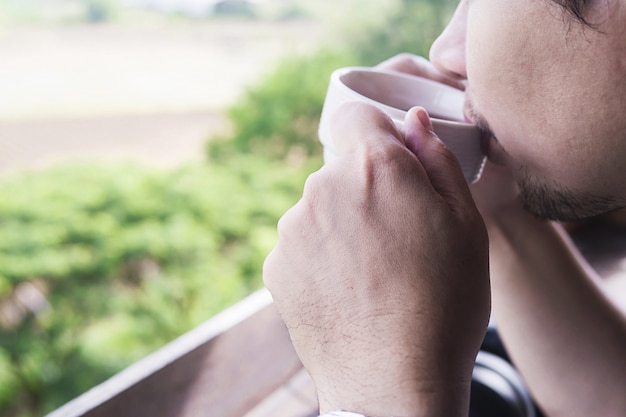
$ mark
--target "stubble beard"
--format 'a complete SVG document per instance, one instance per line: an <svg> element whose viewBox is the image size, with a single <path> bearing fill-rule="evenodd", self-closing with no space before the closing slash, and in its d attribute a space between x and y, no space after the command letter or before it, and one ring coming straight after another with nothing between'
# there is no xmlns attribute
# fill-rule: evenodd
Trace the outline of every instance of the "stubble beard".
<svg viewBox="0 0 626 417"><path fill-rule="evenodd" d="M584 219L617 210L620 206L615 198L610 196L602 196L570 189L557 183L548 184L529 173L527 169L523 169L524 173L518 184L520 192L520 199L527 210L539 218L557 221L571 221Z"/></svg>

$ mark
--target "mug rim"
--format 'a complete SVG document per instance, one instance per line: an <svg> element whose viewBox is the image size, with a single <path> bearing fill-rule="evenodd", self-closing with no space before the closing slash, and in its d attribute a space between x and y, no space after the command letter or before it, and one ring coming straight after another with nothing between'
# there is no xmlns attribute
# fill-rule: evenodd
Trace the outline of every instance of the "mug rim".
<svg viewBox="0 0 626 417"><path fill-rule="evenodd" d="M391 110L391 112L385 111L389 114L396 113L403 116L407 111L375 100L362 94L345 84L342 77L350 73L365 73L382 74L410 81L424 84L461 94L463 94L462 91L442 83L421 76L388 70L380 70L372 67L354 66L335 69L331 75L331 81L337 81L336 86L352 94L356 95L355 100L361 100L373 103L380 107L384 107L387 110ZM446 125L458 129L479 130L477 126L468 121L462 121L443 119L430 116L431 120L433 124Z"/></svg>

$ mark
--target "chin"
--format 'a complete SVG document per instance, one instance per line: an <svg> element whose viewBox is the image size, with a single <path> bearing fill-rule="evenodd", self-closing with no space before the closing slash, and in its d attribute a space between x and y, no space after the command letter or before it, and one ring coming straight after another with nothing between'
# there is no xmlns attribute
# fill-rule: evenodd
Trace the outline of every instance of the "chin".
<svg viewBox="0 0 626 417"><path fill-rule="evenodd" d="M525 208L537 217L548 220L561 221L576 221L610 212L620 208L617 199L611 196L593 194L588 192L576 190L560 184L543 181L535 177L526 170L523 177L519 182L520 198Z"/></svg>

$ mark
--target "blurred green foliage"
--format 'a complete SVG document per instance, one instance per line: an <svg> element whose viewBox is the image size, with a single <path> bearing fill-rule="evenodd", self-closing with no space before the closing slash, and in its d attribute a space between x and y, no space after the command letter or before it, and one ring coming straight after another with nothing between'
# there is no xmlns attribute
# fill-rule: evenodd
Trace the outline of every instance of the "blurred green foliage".
<svg viewBox="0 0 626 417"><path fill-rule="evenodd" d="M451 0L400 0L396 2L388 2L387 6L395 10L388 19L370 26L347 30L344 42L337 42L333 48L323 48L310 55L291 56L278 63L276 70L256 85L249 88L240 100L227 111L233 123L233 132L225 137L217 137L208 143L208 155L211 160L222 160L232 154L246 153L261 154L271 158L283 159L295 154L317 159L321 162L321 148L316 140L319 118L330 76L333 70L345 66L371 66L401 52L408 52L428 57L429 47L451 16L457 1Z"/></svg>
<svg viewBox="0 0 626 417"><path fill-rule="evenodd" d="M106 22L117 19L122 8L121 0L0 0L0 21L12 24L13 23L59 23L78 22L97 23Z"/></svg>
<svg viewBox="0 0 626 417"><path fill-rule="evenodd" d="M321 162L321 148L316 140L316 135L320 113L331 72L338 67L350 64L354 60L351 55L329 50L321 50L311 55L288 57L279 62L275 71L247 91L239 101L228 110L228 115L233 124L233 132L226 136L214 138L207 143L210 160L220 160L244 153L255 154L274 159L284 159L291 155L300 154L308 158L315 157Z"/></svg>
<svg viewBox="0 0 626 417"><path fill-rule="evenodd" d="M154 171L131 165L69 165L37 173L0 178L0 318L0 416L34 417L57 407L193 327L261 286L261 263L275 242L275 224L284 211L298 200L306 176L322 164L321 148L317 140L317 127L330 72L345 65L371 65L398 52L427 53L428 47L452 12L453 0L399 0L386 2L391 11L386 21L346 31L346 42L305 55L290 57L278 63L275 71L250 88L228 112L233 126L231 134L208 140L208 164L187 166L173 172Z"/></svg>
<svg viewBox="0 0 626 417"><path fill-rule="evenodd" d="M307 170L241 154L237 167L222 165L191 165L174 172L151 171L130 165L80 165L62 166L42 174L25 174L0 181L0 284L0 409L3 415L38 415L59 405L173 339L261 286L260 265L274 243L276 219L296 200Z"/></svg>
<svg viewBox="0 0 626 417"><path fill-rule="evenodd" d="M253 18L257 17L257 13L255 8L253 4L246 1L241 0L239 1L221 2L216 4L214 7L213 12L216 16L234 16L248 18Z"/></svg>
<svg viewBox="0 0 626 417"><path fill-rule="evenodd" d="M87 0L85 4L86 11L85 12L85 20L94 23L103 22L114 19L119 12L119 5L117 0Z"/></svg>
<svg viewBox="0 0 626 417"><path fill-rule="evenodd" d="M359 62L363 65L371 66L399 53L408 52L423 56L428 57L430 46L450 19L458 1L454 0L400 0L389 3L394 10L386 20L376 22L366 30L354 28L346 34L350 47L355 53Z"/></svg>

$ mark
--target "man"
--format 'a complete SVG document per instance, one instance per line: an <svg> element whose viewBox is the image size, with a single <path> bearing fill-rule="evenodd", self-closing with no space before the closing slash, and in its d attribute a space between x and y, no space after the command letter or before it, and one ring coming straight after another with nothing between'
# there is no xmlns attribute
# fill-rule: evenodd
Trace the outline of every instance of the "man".
<svg viewBox="0 0 626 417"><path fill-rule="evenodd" d="M489 316L491 295L493 315L508 351L542 409L550 417L626 416L626 320L604 295L596 277L582 261L557 224L548 221L578 219L626 207L626 0L462 0L449 26L431 48L431 63L404 55L381 64L382 68L414 73L466 88L466 116L486 132L485 148L490 160L480 182L468 189L455 158L433 134L427 113L418 107L408 112L403 136L384 114L365 104L351 103L339 109L332 128L340 157L309 177L300 201L279 222L279 241L266 261L263 273L298 353L317 386L321 413L343 409L371 416L467 416L471 371Z"/></svg>

